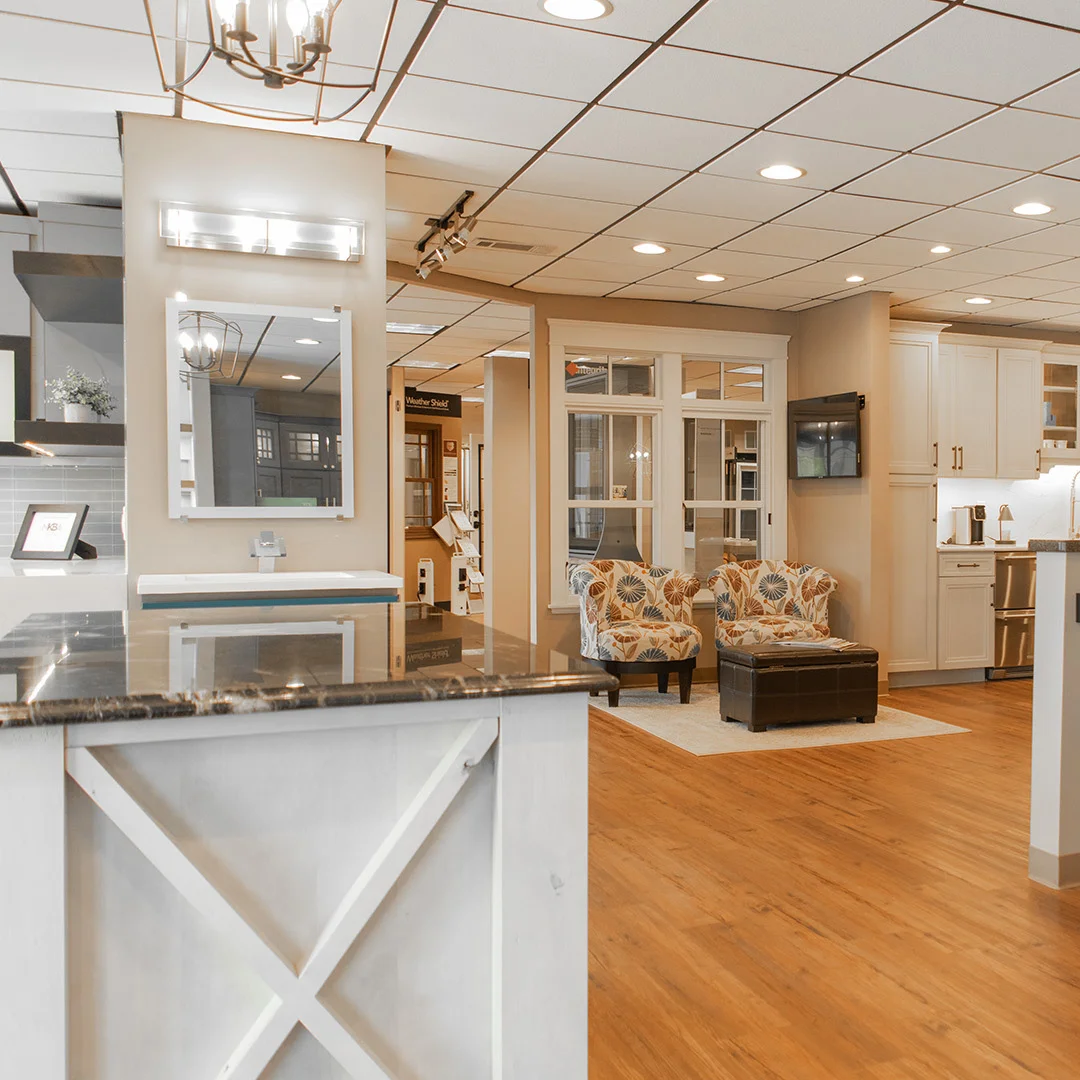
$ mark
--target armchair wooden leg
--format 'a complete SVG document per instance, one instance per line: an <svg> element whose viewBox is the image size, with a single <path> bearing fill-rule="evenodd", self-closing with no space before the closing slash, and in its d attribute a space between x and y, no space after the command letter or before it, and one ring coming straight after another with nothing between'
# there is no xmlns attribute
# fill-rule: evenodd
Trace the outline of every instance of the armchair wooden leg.
<svg viewBox="0 0 1080 1080"><path fill-rule="evenodd" d="M609 707L614 708L618 707L619 703L620 687L607 692ZM607 662L603 665L608 672L616 677L621 679L621 671L618 662Z"/></svg>
<svg viewBox="0 0 1080 1080"><path fill-rule="evenodd" d="M662 670L657 673L658 691L662 694L668 693L669 673L667 670Z"/></svg>
<svg viewBox="0 0 1080 1080"><path fill-rule="evenodd" d="M696 664L695 660L691 660L686 662L680 667L678 672L681 704L689 704L691 693L693 674Z"/></svg>

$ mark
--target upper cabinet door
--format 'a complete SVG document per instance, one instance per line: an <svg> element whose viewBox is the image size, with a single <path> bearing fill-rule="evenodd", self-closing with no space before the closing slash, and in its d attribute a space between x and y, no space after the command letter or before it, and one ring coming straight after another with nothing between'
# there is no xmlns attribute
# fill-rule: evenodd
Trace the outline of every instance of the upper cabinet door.
<svg viewBox="0 0 1080 1080"><path fill-rule="evenodd" d="M997 477L1020 479L1038 478L1040 470L1042 379L1042 360L1039 351L1016 349L1000 349L998 356L998 428Z"/></svg>
<svg viewBox="0 0 1080 1080"><path fill-rule="evenodd" d="M937 356L937 341L930 338L898 336L893 338L890 347L890 381L891 423L889 472L895 474L935 475L937 471L937 448L935 444L935 413L934 378Z"/></svg>
<svg viewBox="0 0 1080 1080"><path fill-rule="evenodd" d="M942 345L939 359L939 475L990 479L996 475L997 463L997 350L991 347L964 345L950 346Z"/></svg>

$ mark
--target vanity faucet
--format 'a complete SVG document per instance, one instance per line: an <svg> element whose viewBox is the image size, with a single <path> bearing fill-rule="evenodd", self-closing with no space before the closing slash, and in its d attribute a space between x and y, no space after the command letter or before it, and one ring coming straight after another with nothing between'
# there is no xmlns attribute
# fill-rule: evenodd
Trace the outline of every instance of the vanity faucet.
<svg viewBox="0 0 1080 1080"><path fill-rule="evenodd" d="M263 573L274 572L276 559L287 554L285 541L283 537L276 536L271 529L261 533L249 541L249 553L251 557L258 558L258 572Z"/></svg>

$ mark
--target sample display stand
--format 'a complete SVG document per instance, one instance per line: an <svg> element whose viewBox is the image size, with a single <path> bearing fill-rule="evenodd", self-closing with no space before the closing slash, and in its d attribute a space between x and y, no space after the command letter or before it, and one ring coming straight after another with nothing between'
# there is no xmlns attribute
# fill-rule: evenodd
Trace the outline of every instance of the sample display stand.
<svg viewBox="0 0 1080 1080"><path fill-rule="evenodd" d="M452 550L451 565L451 612L456 615L478 614L484 612L484 576L481 569L481 556L475 541L476 532L460 504L446 502L444 506L445 514L434 526L434 530L446 546Z"/></svg>

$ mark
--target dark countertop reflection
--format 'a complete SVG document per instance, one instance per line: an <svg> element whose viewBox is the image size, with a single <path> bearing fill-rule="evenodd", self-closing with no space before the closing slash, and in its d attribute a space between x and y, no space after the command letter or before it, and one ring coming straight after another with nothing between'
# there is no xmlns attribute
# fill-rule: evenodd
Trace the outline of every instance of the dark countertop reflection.
<svg viewBox="0 0 1080 1080"><path fill-rule="evenodd" d="M0 640L0 727L194 716L609 689L616 680L586 661L540 650L526 642L423 604L277 606L32 615Z"/></svg>

